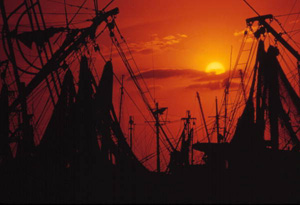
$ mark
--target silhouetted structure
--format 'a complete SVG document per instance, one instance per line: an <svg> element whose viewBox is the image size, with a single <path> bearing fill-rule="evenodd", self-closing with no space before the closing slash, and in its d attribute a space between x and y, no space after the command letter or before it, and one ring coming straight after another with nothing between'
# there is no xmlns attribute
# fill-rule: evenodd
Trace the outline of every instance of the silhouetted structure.
<svg viewBox="0 0 300 205"><path fill-rule="evenodd" d="M0 121L0 201L4 203L62 203L129 203L142 202L146 203L233 202L300 202L300 195L297 187L300 181L299 130L300 102L299 97L287 79L277 59L278 48L271 46L265 51L264 42L260 39L258 48L252 83L244 110L238 121L232 140L228 143L219 134L219 118L218 107L216 112L218 129L218 143L211 143L207 132L208 143L193 143L194 129L191 125L193 119L189 112L184 121L184 128L177 146L173 145L162 128L160 116L167 108L152 107L143 89L131 67L128 58L117 40L116 33L124 40L114 20L115 16L119 13L118 8L107 11L97 9L89 27L76 29L64 28L47 28L39 1L25 1L10 14L6 14L4 0L0 0L3 25L2 31L3 47L7 60L0 63L5 68L1 70ZM98 26L105 21L111 38L142 98L156 123L157 143L157 173L147 170L132 151L132 139L129 147L122 131L113 106L113 66L111 60L107 60L98 83L91 69L88 46L90 41L96 53L101 51L94 40L103 32L97 33ZM167 172L160 172L160 136L164 137L170 148L170 161ZM264 20L273 16L251 18L246 21L251 26L253 21L260 20L261 26L254 34L258 40L266 31L275 32ZM205 164L194 164L192 148L205 152ZM26 13L31 30L19 34L18 25ZM52 37L59 35L66 31L65 38L56 49L52 48L54 43ZM80 61L79 72L69 69L73 62L69 59L73 54ZM12 31L8 25L12 15L20 13L16 28ZM34 49L38 52L35 60L29 59L24 53L23 49ZM281 136L286 137L289 143L285 146L278 142ZM270 141L266 141L265 129L270 129ZM38 99L46 106L40 107L35 103ZM30 80L22 78L22 74L31 75ZM41 93L47 93L48 99L40 97ZM9 79L7 70L12 71ZM292 48L288 46L289 51L295 53ZM44 124L44 131L38 130ZM30 65L26 69L23 64ZM95 9L99 5L95 2Z"/></svg>

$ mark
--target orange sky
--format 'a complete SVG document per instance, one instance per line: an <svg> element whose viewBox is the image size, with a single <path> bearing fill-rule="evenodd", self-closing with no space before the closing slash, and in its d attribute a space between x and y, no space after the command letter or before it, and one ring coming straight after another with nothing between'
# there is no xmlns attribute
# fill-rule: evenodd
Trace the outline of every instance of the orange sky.
<svg viewBox="0 0 300 205"><path fill-rule="evenodd" d="M160 105L168 108L168 121L174 122L169 125L170 131L175 139L182 127L181 117L185 117L187 110L191 110L192 115L197 118L196 125L200 125L199 107L196 98L196 90L200 93L204 110L206 116L213 116L215 111L215 97L221 98L223 93L222 82L227 77L227 73L218 75L204 73L205 69L208 64L215 61L222 63L227 71L229 67L231 45L233 49L233 65L239 49L242 37L241 32L246 28L245 19L257 15L241 0L212 0L208 1L200 0L116 0L109 8L119 7L120 12L116 20L121 32L126 39L132 51L136 61L153 95ZM136 131L135 150L141 158L154 151L155 139L154 134L145 125L145 120L141 117L127 95L125 97L122 126L126 134L129 115L135 115ZM286 14L292 11L297 13L300 9L300 4L294 4L296 0L249 0L248 2L261 14L272 14L277 15ZM115 73L120 78L122 74L126 75L125 86L142 109L149 120L149 114L145 110L128 76L127 72L119 57L115 55L116 51L114 48L112 57ZM40 1L44 12L54 12L64 13L63 0L56 1ZM108 32L104 32L97 41L105 56L109 56L111 45ZM299 27L298 23L293 23L298 17L294 15L289 17L277 17L287 30L295 30ZM49 26L64 25L64 15L44 14ZM83 19L92 18L93 12L89 10L81 10L89 14L80 14L74 22L79 22ZM119 86L116 82L114 97L115 107L118 112L119 92ZM97 55L95 62L98 72L101 73L104 64L101 58ZM73 28L89 25L85 22L69 26ZM110 1L99 0L99 9ZM93 9L93 1L88 0L85 6ZM9 12L19 1L14 1L14 5L10 5L6 0ZM80 5L83 1L65 1L71 4ZM198 132L196 140L203 139L203 132ZM77 9L73 7L67 7L69 13L74 13ZM206 119L212 122L212 117ZM73 16L69 14L69 19ZM293 36L297 39L297 35Z"/></svg>

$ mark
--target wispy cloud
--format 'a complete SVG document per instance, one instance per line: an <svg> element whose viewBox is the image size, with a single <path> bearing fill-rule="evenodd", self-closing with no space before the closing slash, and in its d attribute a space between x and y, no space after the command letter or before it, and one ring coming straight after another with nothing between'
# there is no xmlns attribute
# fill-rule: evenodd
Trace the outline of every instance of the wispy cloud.
<svg viewBox="0 0 300 205"><path fill-rule="evenodd" d="M176 81L180 78L182 78L185 85L180 86L185 89L196 90L214 90L223 89L226 85L228 81L228 72L220 74L210 73L206 73L206 72L194 69L184 69L164 68L160 68L162 69L149 70L141 72L138 76L138 73L135 77L140 78L141 76L145 79L149 79L153 78L158 80L162 80L174 78L177 78ZM235 88L239 86L239 82L231 82L230 87ZM132 80L129 76L126 80ZM161 89L161 86L158 87L154 89Z"/></svg>
<svg viewBox="0 0 300 205"><path fill-rule="evenodd" d="M240 36L244 35L244 34L246 30L247 29L245 29L240 31L236 31L232 34L235 36Z"/></svg>
<svg viewBox="0 0 300 205"><path fill-rule="evenodd" d="M207 89L211 90L215 90L222 89L221 82L219 81L215 81L217 82L208 82L200 83L192 84L186 87L186 89L199 90L207 90Z"/></svg>
<svg viewBox="0 0 300 205"><path fill-rule="evenodd" d="M193 69L172 69L168 68L166 69L158 69L141 72L141 76L140 75L137 75L137 77L141 77L146 78L144 79L150 78L163 79L175 77L181 77L192 78L196 78L200 76L204 76L207 74L204 72Z"/></svg>
<svg viewBox="0 0 300 205"><path fill-rule="evenodd" d="M149 41L144 41L133 43L128 43L128 46L132 54L136 54L147 55L151 54L153 52L162 51L168 49L172 49L170 48L176 49L176 44L180 44L184 39L189 37L185 34L181 34L179 33L175 35L169 35L164 37L160 37L156 34L152 34L151 37L152 35L153 40ZM108 47L104 47L103 52L104 53L106 58L119 56L118 55L117 51L113 51L112 55L111 53L110 55L110 50ZM128 55L129 53L125 47L125 54Z"/></svg>
<svg viewBox="0 0 300 205"><path fill-rule="evenodd" d="M191 69L189 68L185 69L181 68L182 69L168 68L163 68L159 69L142 71L140 74L136 74L136 77L139 78L142 76L144 79L153 78L157 79L178 78L187 78L196 83L219 80L222 81L227 78L228 78L228 72L223 73L218 75L214 73L207 73L203 71L195 69ZM127 78L130 80L130 77Z"/></svg>
<svg viewBox="0 0 300 205"><path fill-rule="evenodd" d="M220 80L216 81L207 81L200 83L196 83L186 86L185 89L196 90L215 90L224 89L225 87L225 85L224 80ZM230 84L230 88L236 88L240 85L237 83L233 82Z"/></svg>
<svg viewBox="0 0 300 205"><path fill-rule="evenodd" d="M238 31L236 31L232 34L236 37L240 37L244 36L248 31L249 34L253 34L253 32L248 28ZM248 38L247 37L246 42L249 43L253 42L253 38ZM257 31L255 30L259 27L255 26L252 26L252 30L255 31ZM243 39L240 39L240 43L242 40Z"/></svg>

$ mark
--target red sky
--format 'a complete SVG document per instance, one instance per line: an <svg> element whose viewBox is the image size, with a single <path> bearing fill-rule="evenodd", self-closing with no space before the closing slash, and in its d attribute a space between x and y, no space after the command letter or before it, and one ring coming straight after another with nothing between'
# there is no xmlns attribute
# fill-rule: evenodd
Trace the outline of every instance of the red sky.
<svg viewBox="0 0 300 205"><path fill-rule="evenodd" d="M196 127L201 124L198 104L196 100L196 90L200 93L204 110L206 116L213 116L215 111L215 97L221 98L223 93L222 82L227 77L227 73L218 75L205 73L206 66L212 62L220 62L228 70L230 62L231 45L233 49L232 64L233 66L241 43L242 33L246 26L245 19L257 15L241 0L212 0L208 1L198 0L115 0L108 9L119 7L120 13L117 17L116 21L132 52L137 64L157 102L164 107L168 107L168 121L173 122L168 125L171 133L176 140L182 126L181 117L185 117L187 110L191 110L192 115L197 118ZM140 158L144 157L154 151L155 140L154 133L145 125L145 121L134 106L125 94L124 108L122 126L126 134L129 115L134 115L136 126L134 150ZM300 6L295 0L247 0L261 15L268 14L279 15L294 12L299 12ZM64 13L63 0L41 2L48 26L64 25L64 15L54 15L50 13ZM128 77L127 71L113 48L112 60L116 75L120 77L125 74L125 86L150 121L149 115L145 110L137 93ZM277 17L287 31L299 29L298 15ZM111 43L108 32L104 32L97 41L106 58L110 55ZM91 10L83 9L74 22L70 27L74 28L89 25L89 23L77 23L86 18L92 19L93 14ZM98 73L102 73L103 62L99 55L94 60ZM114 103L118 112L119 92L119 85L115 83ZM9 12L21 1L6 2ZM204 138L203 131L196 133L196 141ZM69 4L79 5L84 1L74 1L66 0ZM99 8L105 6L109 1L99 0ZM75 13L77 9L68 5L67 10L71 13ZM93 9L93 1L88 0L85 6ZM273 22L274 28L279 29L278 25ZM300 37L293 32L295 40ZM206 117L208 121L213 122L212 118ZM73 14L69 14L68 18L71 19Z"/></svg>

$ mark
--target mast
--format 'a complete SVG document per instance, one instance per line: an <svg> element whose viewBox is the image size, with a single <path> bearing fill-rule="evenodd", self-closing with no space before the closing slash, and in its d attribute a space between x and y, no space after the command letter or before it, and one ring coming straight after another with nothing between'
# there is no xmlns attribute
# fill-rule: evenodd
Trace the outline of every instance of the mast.
<svg viewBox="0 0 300 205"><path fill-rule="evenodd" d="M183 135L182 140L182 152L187 155L185 160L186 160L187 165L189 162L189 152L190 148L193 143L193 129L191 127L191 120L195 120L197 118L192 118L190 112L190 110L187 110L187 116L186 118L182 118L180 119L185 120L185 124L186 132L188 137L189 138L185 139L185 135ZM191 157L190 161L192 165L193 163L193 149L191 149Z"/></svg>
<svg viewBox="0 0 300 205"><path fill-rule="evenodd" d="M160 170L160 150L159 135L159 128L160 124L159 119L158 112L155 113L155 117L156 123L155 122L156 132L156 141L157 145L156 143L157 161L157 171L159 174ZM156 103L156 111L158 111L158 103Z"/></svg>
<svg viewBox="0 0 300 205"><path fill-rule="evenodd" d="M4 4L4 0L0 0L0 5L3 22L3 28L5 33L5 37L3 36L6 40L8 46L10 58L10 62L12 63L14 76L16 82L18 95L18 99L20 100L23 130L22 128L22 140L24 143L24 147L21 145L20 147L18 146L18 152L21 151L19 148L23 149L23 151L28 152L32 151L33 150L29 150L34 147L33 140L33 132L32 128L30 124L30 117L27 112L27 99L26 101L27 96L25 94L25 83L21 82L20 77L18 71L18 67L16 61L14 50L12 42L9 28L8 23L8 19L6 15L6 12ZM19 125L21 125L20 118L19 119ZM17 144L20 145L20 143ZM14 111L16 110L11 110Z"/></svg>
<svg viewBox="0 0 300 205"><path fill-rule="evenodd" d="M133 131L134 121L133 116L129 116L129 125L130 139L130 146L131 150L132 148L133 142L132 144L133 140Z"/></svg>
<svg viewBox="0 0 300 205"><path fill-rule="evenodd" d="M113 22L107 23L110 33L111 39L117 50L124 64L130 75L130 76L139 92L142 99L151 115L154 119L156 121L157 121L155 112L155 108L152 108L152 107L147 96L146 97L146 93L149 93L150 96L154 103L155 103L155 101L151 95L149 89L145 83L144 81L144 83L146 90L143 89L142 85L138 79L136 74L133 70L130 61L132 61L136 68L141 78L143 78L139 70L130 50L124 38L121 34L120 31L115 23L115 21L111 21ZM163 128L160 124L159 127L162 133L171 149L171 150L167 147L166 147L169 151L176 151L175 147L174 147ZM119 42L114 32L114 28L116 28L119 34L122 41L123 42ZM121 44L126 44L127 50L130 58L127 58L126 54L127 52L124 52L123 48L122 48Z"/></svg>
<svg viewBox="0 0 300 205"><path fill-rule="evenodd" d="M120 98L119 113L119 122L121 125L121 121L122 109L122 104L123 100L124 88L123 84L124 80L124 75L122 75L121 84L120 92L121 91L120 95L121 93Z"/></svg>
<svg viewBox="0 0 300 205"><path fill-rule="evenodd" d="M159 109L158 102L156 102L156 108L153 112L155 119L156 135L156 146L157 162L157 172L159 173L161 171L160 164L160 140L159 140L161 125L161 121L159 120L159 116L163 114L163 112L168 108L164 107L160 108Z"/></svg>
<svg viewBox="0 0 300 205"><path fill-rule="evenodd" d="M229 91L228 86L226 86L224 92L224 126L223 135L225 140L227 138L225 137L227 133L227 113L228 97Z"/></svg>
<svg viewBox="0 0 300 205"><path fill-rule="evenodd" d="M216 96L216 118L217 132L217 142L220 143L221 143L220 126L219 121L220 120L220 116L218 110L218 99Z"/></svg>
<svg viewBox="0 0 300 205"><path fill-rule="evenodd" d="M199 94L197 91L197 97L201 113L202 118L204 125L206 133L207 139L208 139L208 143L210 143L210 140L207 126L203 110Z"/></svg>
<svg viewBox="0 0 300 205"><path fill-rule="evenodd" d="M217 96L215 100L216 104L216 117L215 115L216 119L217 133L217 142L220 143L221 143L221 140L219 132L219 120L218 107L218 103Z"/></svg>

